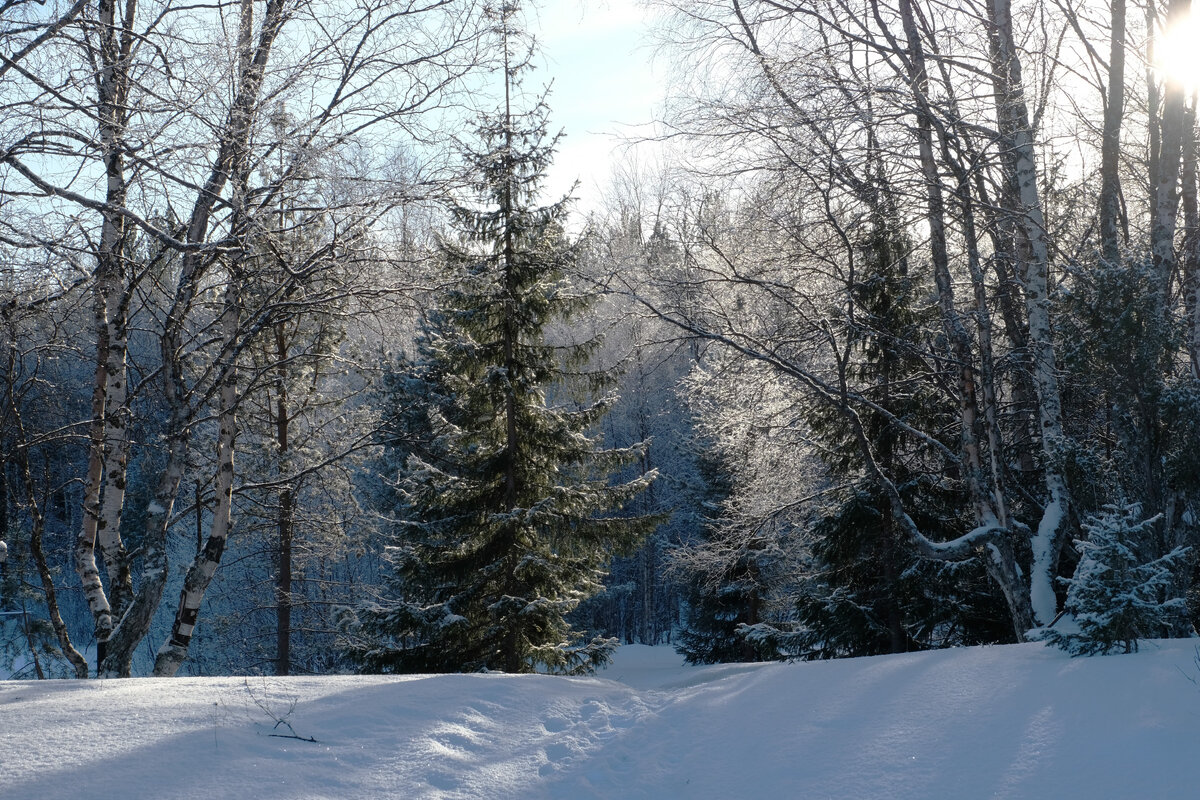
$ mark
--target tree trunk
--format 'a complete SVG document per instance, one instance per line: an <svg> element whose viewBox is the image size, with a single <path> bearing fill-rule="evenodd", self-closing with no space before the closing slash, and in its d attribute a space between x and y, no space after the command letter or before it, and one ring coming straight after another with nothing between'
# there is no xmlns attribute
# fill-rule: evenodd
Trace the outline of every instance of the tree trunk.
<svg viewBox="0 0 1200 800"><path fill-rule="evenodd" d="M1181 249L1181 269L1183 277L1186 318L1186 338L1193 379L1200 379L1200 205L1198 199L1197 136L1197 98L1194 93L1185 118L1185 137L1183 155L1181 189L1184 223L1184 234Z"/></svg>
<svg viewBox="0 0 1200 800"><path fill-rule="evenodd" d="M279 496L278 527L278 567L276 593L277 599L277 640L275 668L275 675L288 675L290 671L290 643L292 603L292 582L294 522L294 491L290 486L281 490ZM278 378L276 392L276 440L282 472L287 468L289 445L289 414L287 384L287 366L288 345L282 324L274 326Z"/></svg>
<svg viewBox="0 0 1200 800"><path fill-rule="evenodd" d="M1180 197L1178 189L1185 123L1185 90L1175 75L1167 74L1164 79L1163 107L1159 130L1159 148L1157 162L1157 172L1151 185L1153 196L1153 210L1151 233L1151 249L1155 271L1160 312L1165 319L1170 311L1170 286L1176 266L1174 243ZM1170 0L1166 23L1168 28L1179 24L1189 13L1192 0Z"/></svg>
<svg viewBox="0 0 1200 800"><path fill-rule="evenodd" d="M87 471L83 483L81 527L74 546L74 566L80 580L84 596L93 618L94 637L102 649L114 630L111 608L102 583L95 553L100 515L100 495L103 475L104 449L105 390L107 383L106 368L108 360L107 325L103 317L104 302L98 298L95 304L98 330L97 365L94 374L91 407L91 422L89 428L89 454Z"/></svg>
<svg viewBox="0 0 1200 800"><path fill-rule="evenodd" d="M27 478L27 493L31 518L30 551L37 569L45 598L49 620L57 638L64 657L71 663L76 678L85 679L89 677L89 667L86 659L73 645L58 604L56 587L43 550L42 543L45 524L44 516L33 506L36 501L32 495L31 479ZM27 472L29 467L22 457L21 468Z"/></svg>
<svg viewBox="0 0 1200 800"><path fill-rule="evenodd" d="M277 582L277 651L275 667L275 675L290 675L290 639L292 622L291 617L293 604L292 600L293 522L293 507L294 503L292 491L288 488L280 491L279 528L279 566Z"/></svg>
<svg viewBox="0 0 1200 800"><path fill-rule="evenodd" d="M115 621L128 605L132 592L132 580L120 530L128 457L127 323L129 292L129 270L126 263L126 220L118 211L106 210L103 214L94 289L94 314L97 342L89 449L89 464L83 492L83 520L75 551L76 566L94 619L98 656L102 658ZM127 0L121 21L116 18L116 0L102 0L98 3L100 68L97 105L98 131L106 178L106 204L111 210L125 207L127 186L124 168L124 131L128 114L129 58L133 44L132 26L137 7L136 0ZM105 593L95 558L95 545L100 544L109 580L109 597Z"/></svg>
<svg viewBox="0 0 1200 800"><path fill-rule="evenodd" d="M1120 219L1121 215L1119 165L1121 145L1121 131L1124 108L1125 77L1124 73L1126 26L1126 0L1111 0L1111 37L1108 81L1101 147L1101 187L1099 201L1100 252L1103 259L1110 264L1117 264L1120 258Z"/></svg>
<svg viewBox="0 0 1200 800"><path fill-rule="evenodd" d="M216 499L210 530L204 549L196 558L186 574L170 636L157 653L153 674L158 677L173 677L186 658L197 621L201 604L222 557L231 527L237 396L236 343L239 330L240 280L236 275L231 275L227 286L221 322L222 334L222 357L218 420L219 428L216 455L217 472L214 483Z"/></svg>
<svg viewBox="0 0 1200 800"><path fill-rule="evenodd" d="M77 679L88 679L89 669L86 659L73 645L58 604L57 593L43 548L43 536L45 528L45 519L37 498L37 493L29 463L27 443L20 412L10 387L7 403L20 439L13 453L25 495L25 502L30 518L30 532L29 549L37 570L45 598L49 619L65 658L71 663ZM5 508L0 514L4 515L4 527L0 529L0 536L7 530L7 478L0 477L4 490L0 498ZM32 638L26 615L25 624L39 678L43 677L36 653L32 648ZM0 572L0 580L6 577Z"/></svg>
<svg viewBox="0 0 1200 800"><path fill-rule="evenodd" d="M1049 250L1045 220L1041 203L1032 131L1024 96L1020 63L1013 36L1010 0L988 0L990 54L996 94L998 132L1002 151L1007 155L1017 207L1011 210L1017 220L1034 383L1037 392L1044 476L1048 497L1034 540L1030 595L1032 609L1038 624L1048 625L1056 615L1057 601L1054 588L1059 557L1064 543L1072 506L1069 490L1062 469L1062 456L1065 443L1061 401L1050 314L1049 281Z"/></svg>

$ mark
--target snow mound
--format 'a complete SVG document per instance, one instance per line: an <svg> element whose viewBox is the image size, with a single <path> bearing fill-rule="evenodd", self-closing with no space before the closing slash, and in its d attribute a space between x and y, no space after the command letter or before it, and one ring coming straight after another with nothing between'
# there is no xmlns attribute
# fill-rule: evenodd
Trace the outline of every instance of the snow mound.
<svg viewBox="0 0 1200 800"><path fill-rule="evenodd" d="M70 798L454 798L1016 798L1195 798L1194 766L1200 756L1200 690L1195 641L1145 643L1141 654L1076 660L1039 645L976 648L818 663L685 667L669 648L622 647L614 665L595 678L489 675L143 679L78 682L0 681L0 797L12 800Z"/></svg>

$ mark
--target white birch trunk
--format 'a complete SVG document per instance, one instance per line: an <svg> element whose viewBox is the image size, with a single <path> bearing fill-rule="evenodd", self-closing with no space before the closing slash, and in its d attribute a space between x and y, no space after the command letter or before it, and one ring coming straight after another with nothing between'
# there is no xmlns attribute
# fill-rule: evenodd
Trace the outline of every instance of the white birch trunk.
<svg viewBox="0 0 1200 800"><path fill-rule="evenodd" d="M123 286L108 296L108 362L106 367L103 478L97 530L98 542L104 557L108 581L108 596L115 617L119 619L131 599L133 589L128 560L121 537L121 522L127 478L130 412L127 379L127 292Z"/></svg>
<svg viewBox="0 0 1200 800"><path fill-rule="evenodd" d="M219 400L219 428L216 452L217 471L215 481L216 504L207 541L186 574L170 636L157 652L153 675L159 677L173 677L186 658L206 591L219 566L231 527L237 396L236 347L239 330L240 281L232 275L226 291L221 321L222 335L222 361Z"/></svg>
<svg viewBox="0 0 1200 800"><path fill-rule="evenodd" d="M1010 0L988 0L992 65L996 86L997 120L1002 148L1010 157L1017 203L1016 214L1024 250L1023 281L1035 388L1037 392L1044 477L1049 498L1032 542L1033 557L1030 599L1036 622L1043 625L1051 623L1057 610L1054 581L1071 509L1070 493L1060 464L1065 440L1049 303L1049 250L1045 221L1039 194L1037 165L1027 107L1024 98L1020 65L1013 37Z"/></svg>
<svg viewBox="0 0 1200 800"><path fill-rule="evenodd" d="M107 675L129 675L134 648L147 636L168 575L166 533L175 499L184 474L192 414L182 358L186 322L212 254L188 249L183 257L174 299L165 324L161 345L163 390L171 414L166 433L168 455L167 464L155 492L155 500L148 511L142 549L143 573L140 590L115 631L102 672ZM213 208L229 181L241 168L241 158L249 139L264 72L272 45L285 21L285 0L269 0L256 46L251 51L252 1L243 0L240 27L240 70L233 104L222 128L218 149L209 174L198 194L185 232L188 245L202 244L208 236Z"/></svg>
<svg viewBox="0 0 1200 800"><path fill-rule="evenodd" d="M111 634L113 623L110 606L101 579L95 553L98 526L103 464L105 397L106 376L104 366L107 360L106 344L103 332L98 338L98 361L94 376L91 410L92 416L89 432L89 450L88 467L83 486L82 519L80 531L76 538L74 550L74 568L79 577L84 596L93 618L94 635L98 643L106 641ZM98 308L103 308L103 303L97 302ZM100 319L97 323L103 326L104 321Z"/></svg>
<svg viewBox="0 0 1200 800"><path fill-rule="evenodd" d="M986 433L990 495L995 516L1000 526L1010 528L1008 505L1005 490L1002 435L999 422L998 403L996 395L991 316L987 300L987 290L978 247L978 231L976 226L974 205L968 176L959 163L953 167L959 180L958 193L961 206L964 239L967 249L967 263L973 291L976 332L980 354L979 382L981 387L981 406Z"/></svg>
<svg viewBox="0 0 1200 800"><path fill-rule="evenodd" d="M104 485L110 419L121 413L124 402L124 328L122 311L125 298L123 252L126 225L120 213L108 212L103 215L94 293L94 320L97 338L96 370L94 374L88 467L84 483L82 524L75 546L75 565L93 620L96 639L102 649L113 628L112 610L101 579L95 555L98 538L108 557L105 562L109 570L120 569L112 538L119 535L119 525L109 526L100 503ZM101 0L98 4L100 73L98 84L98 132L106 177L106 202L113 208L124 207L126 196L122 137L126 112L124 105L128 80L123 56L127 55L128 32L137 4L131 0L125 9L126 18L118 25L114 0ZM114 473L109 481L124 484L124 472L110 459ZM114 376L114 362L122 365ZM112 397L113 388L118 388L118 397Z"/></svg>
<svg viewBox="0 0 1200 800"><path fill-rule="evenodd" d="M1177 76L1169 74L1165 77L1161 120L1159 124L1159 147L1156 173L1151 189L1153 193L1153 212L1151 232L1151 249L1157 284L1160 312L1165 318L1170 312L1170 285L1176 266L1174 243L1180 199L1178 188L1184 135L1185 113L1185 91ZM1189 12L1192 0L1170 0L1166 22L1168 27L1178 24Z"/></svg>

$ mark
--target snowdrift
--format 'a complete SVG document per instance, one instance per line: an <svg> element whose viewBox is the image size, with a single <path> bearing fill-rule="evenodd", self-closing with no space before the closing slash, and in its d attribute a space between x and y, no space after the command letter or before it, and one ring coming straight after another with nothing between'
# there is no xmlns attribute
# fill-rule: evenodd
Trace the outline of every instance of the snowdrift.
<svg viewBox="0 0 1200 800"><path fill-rule="evenodd" d="M10 800L68 798L338 798L954 798L1200 798L1200 678L1195 641L1146 642L1138 655L1072 659L1040 644L978 648L818 663L684 667L668 648L625 647L609 670L594 678L486 675L287 678L199 678L45 682L0 681L0 797Z"/></svg>

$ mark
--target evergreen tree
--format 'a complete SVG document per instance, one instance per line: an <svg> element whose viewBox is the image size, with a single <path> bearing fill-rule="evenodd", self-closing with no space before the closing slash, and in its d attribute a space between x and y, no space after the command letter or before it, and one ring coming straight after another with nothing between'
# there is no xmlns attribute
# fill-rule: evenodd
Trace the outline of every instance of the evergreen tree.
<svg viewBox="0 0 1200 800"><path fill-rule="evenodd" d="M1160 313L1156 273L1151 257L1127 257L1115 263L1095 258L1066 271L1056 299L1061 308L1059 328L1068 389L1065 393L1072 444L1063 455L1080 517L1107 514L1108 504L1138 504L1143 516L1157 520L1137 537L1136 550L1146 562L1168 554L1178 546L1192 545L1193 556L1178 564L1171 592L1186 597L1198 577L1194 546L1200 539L1196 510L1200 505L1200 383L1189 368L1185 350L1186 332L1178 319ZM1200 605L1193 605L1190 621L1180 618L1170 636L1188 636L1200 618Z"/></svg>
<svg viewBox="0 0 1200 800"><path fill-rule="evenodd" d="M766 538L736 536L727 538L725 543L731 546L730 558L720 571L704 580L702 576L693 576L688 598L686 625L679 633L675 648L689 664L704 664L765 661L782 657L773 627L767 636L762 636L763 609L769 588L763 562L773 561Z"/></svg>
<svg viewBox="0 0 1200 800"><path fill-rule="evenodd" d="M675 649L691 664L762 661L780 657L773 641L746 637L747 626L756 626L763 621L763 611L774 572L771 564L779 560L771 535L761 529L751 536L719 517L705 520L701 530L702 541L676 551L676 568L687 578L687 602L684 626L678 633ZM701 439L695 448L705 497L702 506L719 509L735 490L729 465L713 453L712 443Z"/></svg>
<svg viewBox="0 0 1200 800"><path fill-rule="evenodd" d="M563 231L568 199L540 207L535 200L557 138L547 140L546 105L540 100L528 114L513 112L513 95L528 60L512 56L520 38L511 25L515 8L506 5L499 15L498 33L504 56L505 100L501 114L484 118L477 129L481 146L466 155L477 176L478 203L452 208L461 237L442 243L446 267L462 278L431 313L401 385L404 395L425 410L425 418L404 423L418 435L427 425L427 440L415 447L402 435L396 438L412 451L398 479L400 506L393 555L396 599L367 611L363 632L378 639L358 654L367 669L390 671L585 671L606 661L616 641L585 636L570 626L565 615L600 587L601 570L612 551L634 547L658 520L617 516L615 512L651 482L653 474L612 485L608 474L637 455L637 449L605 450L590 432L606 411L607 399L574 409L551 403L553 389L586 364L596 343L556 347L547 341L547 328L587 303L571 293L562 276L578 255Z"/></svg>
<svg viewBox="0 0 1200 800"><path fill-rule="evenodd" d="M822 460L843 486L827 495L829 502L813 520L812 572L800 590L796 605L797 633L780 641L789 651L813 658L871 655L1009 639L1002 610L979 562L935 563L921 559L907 547L886 496L869 476L843 417L833 409L818 406L809 413L809 423L824 446ZM929 357L923 350L922 331L935 323L930 310L921 308L922 281L907 259L912 245L883 212L875 214L860 243L862 274L850 288L847 340L858 357L846 369L860 391L897 417L936 430L954 426L954 410L919 381ZM934 472L921 446L905 437L884 415L870 410L859 413L880 465L889 472L922 530L952 538L968 523L959 517L967 502L961 484L927 479Z"/></svg>
<svg viewBox="0 0 1200 800"><path fill-rule="evenodd" d="M1046 640L1074 655L1106 654L1116 648L1125 653L1138 651L1138 639L1166 635L1187 609L1183 597L1169 597L1175 577L1191 548L1177 547L1164 556L1147 561L1138 554L1139 542L1144 545L1157 521L1156 517L1143 520L1139 504L1106 505L1103 511L1082 523L1089 538L1075 543L1082 556L1073 577L1064 581L1069 586L1064 609L1070 616L1065 628L1049 627L1046 631Z"/></svg>

